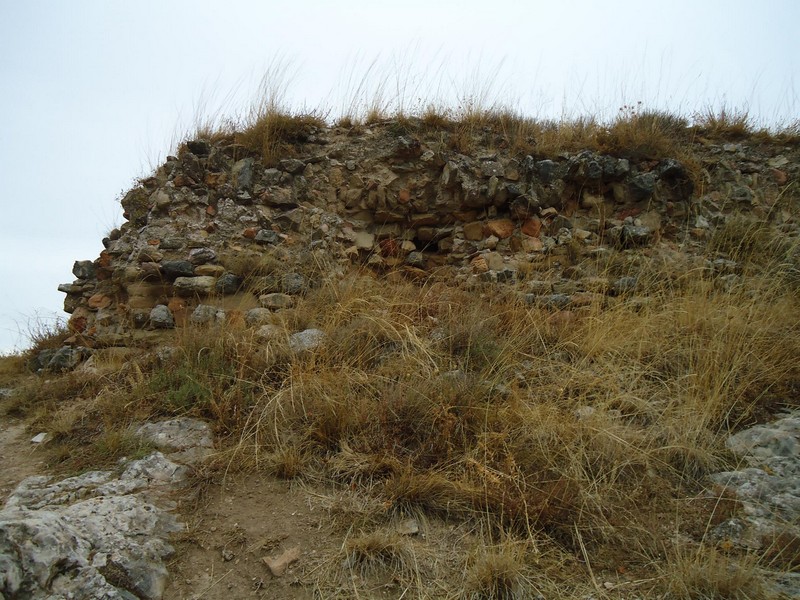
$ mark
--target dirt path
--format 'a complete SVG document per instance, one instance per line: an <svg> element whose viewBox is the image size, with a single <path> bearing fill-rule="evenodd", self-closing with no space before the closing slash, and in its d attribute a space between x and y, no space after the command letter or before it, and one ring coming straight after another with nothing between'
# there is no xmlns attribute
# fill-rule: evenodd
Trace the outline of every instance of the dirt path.
<svg viewBox="0 0 800 600"><path fill-rule="evenodd" d="M337 535L327 526L328 516L319 501L302 488L283 482L251 475L228 480L224 484L209 486L204 503L187 524L189 528L184 540L176 544L176 555L169 567L171 577L163 600L186 600L190 599L225 600L245 597L287 599L305 599L314 597L307 580L301 573L307 574L325 553L336 550L341 543L341 534ZM280 557L296 550L297 558L280 578L273 576L263 559Z"/></svg>
<svg viewBox="0 0 800 600"><path fill-rule="evenodd" d="M293 483L251 473L232 477L207 489L200 506L182 506L181 512L189 530L175 544L176 554L168 566L170 578L163 600L230 600L234 598L250 598L284 600L309 600L321 598L378 598L385 600L418 597L450 597L448 590L459 590L466 554L479 543L470 525L451 525L436 519L396 519L390 515L384 503L354 493L317 486L310 482ZM293 552L296 558L282 576L274 576L264 560L284 557ZM355 538L362 540L360 558L351 561L346 550ZM410 520L419 528L410 531Z"/></svg>
<svg viewBox="0 0 800 600"><path fill-rule="evenodd" d="M0 467L0 504L4 503L10 493L20 481L29 476L43 473L45 469L42 455L37 446L30 441L31 436L25 430L25 425L21 422L5 416L0 416Z"/></svg>

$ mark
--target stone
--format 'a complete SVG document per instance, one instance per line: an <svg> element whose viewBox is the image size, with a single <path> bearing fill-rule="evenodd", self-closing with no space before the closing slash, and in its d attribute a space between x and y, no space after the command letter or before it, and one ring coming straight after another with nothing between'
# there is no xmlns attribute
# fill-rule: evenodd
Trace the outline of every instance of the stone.
<svg viewBox="0 0 800 600"><path fill-rule="evenodd" d="M85 289L86 289L84 285L79 284L75 283L66 283L58 285L57 290L62 293L75 295L82 294Z"/></svg>
<svg viewBox="0 0 800 600"><path fill-rule="evenodd" d="M153 247L147 247L139 250L137 254L136 259L139 263L160 263L164 257L163 253L159 251Z"/></svg>
<svg viewBox="0 0 800 600"><path fill-rule="evenodd" d="M542 227L542 222L538 217L534 216L525 220L525 221L521 227L521 232L526 235L533 237L539 237Z"/></svg>
<svg viewBox="0 0 800 600"><path fill-rule="evenodd" d="M310 287L308 279L303 274L295 272L291 272L283 275L281 279L281 288L284 293L292 295L297 295L306 293Z"/></svg>
<svg viewBox="0 0 800 600"><path fill-rule="evenodd" d="M669 179L687 178L688 174L683 164L677 160L669 158L660 162L657 171L660 178Z"/></svg>
<svg viewBox="0 0 800 600"><path fill-rule="evenodd" d="M129 463L117 479L112 472L95 471L54 483L47 477L37 476L26 479L12 493L0 515L0 571L3 575L3 592L11 597L40 598L87 598L129 599L137 597L152 599L161 598L166 584L167 572L163 560L174 551L165 539L183 528L172 516L134 494L150 486L156 476L159 485L176 485L185 479L185 470L156 453L143 459Z"/></svg>
<svg viewBox="0 0 800 600"><path fill-rule="evenodd" d="M281 293L271 293L259 296L259 303L264 308L272 310L277 310L291 307L293 305L294 301L293 297L287 294Z"/></svg>
<svg viewBox="0 0 800 600"><path fill-rule="evenodd" d="M258 307L248 310L245 314L245 323L249 326L254 326L271 323L272 318L272 311L266 308Z"/></svg>
<svg viewBox="0 0 800 600"><path fill-rule="evenodd" d="M55 349L45 349L36 354L29 362L28 365L31 371L35 372L39 372L43 370L52 358L56 351Z"/></svg>
<svg viewBox="0 0 800 600"><path fill-rule="evenodd" d="M496 271L500 271L504 269L504 257L500 253L496 252L487 252L482 255L488 266L489 270Z"/></svg>
<svg viewBox="0 0 800 600"><path fill-rule="evenodd" d="M192 277L194 274L194 267L191 262L184 260L167 260L160 264L163 275L168 279L173 280L179 277Z"/></svg>
<svg viewBox="0 0 800 600"><path fill-rule="evenodd" d="M87 304L90 308L95 309L101 309L109 307L112 303L112 299L108 296L101 293L92 295L87 301Z"/></svg>
<svg viewBox="0 0 800 600"><path fill-rule="evenodd" d="M354 242L358 250L372 250L375 242L375 236L367 232L361 231L356 233Z"/></svg>
<svg viewBox="0 0 800 600"><path fill-rule="evenodd" d="M413 160L419 157L422 153L422 147L419 140L411 136L403 135L396 138L395 156L403 160Z"/></svg>
<svg viewBox="0 0 800 600"><path fill-rule="evenodd" d="M535 172L538 178L545 184L550 183L555 177L557 164L551 160L542 160L535 163Z"/></svg>
<svg viewBox="0 0 800 600"><path fill-rule="evenodd" d="M284 575L289 566L300 558L300 546L285 550L279 557L265 557L262 559L274 577L280 577Z"/></svg>
<svg viewBox="0 0 800 600"><path fill-rule="evenodd" d="M499 244L500 240L497 236L491 235L483 240L478 246L478 249L483 250L495 250Z"/></svg>
<svg viewBox="0 0 800 600"><path fill-rule="evenodd" d="M410 518L404 520L397 524L396 529L397 533L401 535L408 536L412 536L418 534L420 530L418 519Z"/></svg>
<svg viewBox="0 0 800 600"><path fill-rule="evenodd" d="M483 239L484 235L484 224L478 220L473 222L467 223L463 226L463 230L464 238L471 241L479 241Z"/></svg>
<svg viewBox="0 0 800 600"><path fill-rule="evenodd" d="M237 293L241 289L243 282L242 278L232 273L223 273L217 280L215 286L215 290L217 294L225 295L229 295Z"/></svg>
<svg viewBox="0 0 800 600"><path fill-rule="evenodd" d="M500 239L506 239L511 237L514 232L514 223L509 219L495 219L497 220L492 220L487 223L485 228L488 233L495 236Z"/></svg>
<svg viewBox="0 0 800 600"><path fill-rule="evenodd" d="M246 158L240 160L235 163L232 169L232 175L234 186L239 190L251 190L253 179L253 170L254 158Z"/></svg>
<svg viewBox="0 0 800 600"><path fill-rule="evenodd" d="M503 177L505 173L505 169L501 163L497 161L490 160L486 161L482 161L481 166L481 171L482 175L486 178L495 177Z"/></svg>
<svg viewBox="0 0 800 600"><path fill-rule="evenodd" d="M212 248L204 247L199 248L194 248L189 251L189 261L193 266L202 265L216 260L217 256L216 252Z"/></svg>
<svg viewBox="0 0 800 600"><path fill-rule="evenodd" d="M777 185L781 186L785 185L788 181L788 175L786 171L774 168L770 170L770 174L773 180Z"/></svg>
<svg viewBox="0 0 800 600"><path fill-rule="evenodd" d="M90 356L91 352L88 348L64 346L56 350L44 351L39 354L38 361L42 370L49 372L58 373L70 371L74 370L84 359Z"/></svg>
<svg viewBox="0 0 800 600"><path fill-rule="evenodd" d="M525 252L540 252L544 250L544 244L541 239L537 237L533 237L523 236L521 242L522 250Z"/></svg>
<svg viewBox="0 0 800 600"><path fill-rule="evenodd" d="M608 179L620 179L625 177L630 171L630 165L628 159L617 159L611 156L603 156L600 160L601 165L602 165L604 181Z"/></svg>
<svg viewBox="0 0 800 600"><path fill-rule="evenodd" d="M150 203L155 209L162 210L168 209L172 202L172 198L166 191L162 189L158 189L150 195L149 199Z"/></svg>
<svg viewBox="0 0 800 600"><path fill-rule="evenodd" d="M718 277L723 277L733 275L739 275L742 271L742 266L735 261L723 258L717 258L717 259L706 261L705 265L712 275Z"/></svg>
<svg viewBox="0 0 800 600"><path fill-rule="evenodd" d="M77 279L86 280L92 279L95 275L96 271L94 263L88 260L81 261L75 261L73 265L72 272Z"/></svg>
<svg viewBox="0 0 800 600"><path fill-rule="evenodd" d="M567 217L563 215L559 214L559 215L554 216L550 224L550 231L558 232L563 229L572 230L574 226L571 220Z"/></svg>
<svg viewBox="0 0 800 600"><path fill-rule="evenodd" d="M198 419L186 417L180 417L173 419L145 424L136 429L136 435L151 443L159 449L168 453L168 458L174 461L189 464L193 464L210 455L214 448L212 431L207 423Z"/></svg>
<svg viewBox="0 0 800 600"><path fill-rule="evenodd" d="M800 528L797 524L800 516L800 412L795 410L770 423L758 425L729 436L725 446L739 459L741 467L735 470L712 474L709 478L715 486L714 497L734 497L742 506L736 517L726 520L712 530L709 538L724 541L755 550L771 549L777 540L785 540L794 546L800 538ZM798 552L789 546L788 553L783 559L796 564Z"/></svg>
<svg viewBox="0 0 800 600"><path fill-rule="evenodd" d="M174 287L177 293L184 296L197 295L207 295L214 292L216 283L216 278L211 276L198 276L194 277L178 277L174 283Z"/></svg>
<svg viewBox="0 0 800 600"><path fill-rule="evenodd" d="M293 334L289 338L289 346L292 351L296 353L301 353L310 351L318 348L323 345L326 337L322 330L310 328Z"/></svg>
<svg viewBox="0 0 800 600"><path fill-rule="evenodd" d="M431 213L424 213L420 214L416 214L410 215L408 220L411 227L416 228L426 226L434 226L439 224L442 220L439 215Z"/></svg>
<svg viewBox="0 0 800 600"><path fill-rule="evenodd" d="M768 166L772 168L779 169L789 165L791 161L787 157L783 155L779 155L771 158L767 161Z"/></svg>
<svg viewBox="0 0 800 600"><path fill-rule="evenodd" d="M488 272L489 270L488 264L486 260L483 256L479 255L474 258L470 261L470 265L474 274L480 274Z"/></svg>
<svg viewBox="0 0 800 600"><path fill-rule="evenodd" d="M255 336L262 341L267 341L275 339L282 337L283 331L280 327L272 324L261 325L255 332Z"/></svg>
<svg viewBox="0 0 800 600"><path fill-rule="evenodd" d="M301 173L305 168L306 164L304 161L296 159L284 159L279 161L279 168L284 171L294 175Z"/></svg>
<svg viewBox="0 0 800 600"><path fill-rule="evenodd" d="M516 198L510 203L510 212L512 217L518 220L525 220L536 215L540 206L540 203L538 197L535 192L532 191L529 193Z"/></svg>
<svg viewBox="0 0 800 600"><path fill-rule="evenodd" d="M629 225L627 224L622 226L619 235L619 245L623 248L635 248L649 245L653 240L653 230L642 225Z"/></svg>
<svg viewBox="0 0 800 600"><path fill-rule="evenodd" d="M424 253L419 251L411 251L406 258L406 264L412 267L423 269L426 267L426 259Z"/></svg>
<svg viewBox="0 0 800 600"><path fill-rule="evenodd" d="M539 215L543 218L553 218L557 216L558 215L558 211L556 208L552 207L548 207L548 208L543 209Z"/></svg>
<svg viewBox="0 0 800 600"><path fill-rule="evenodd" d="M162 274L160 265L158 263L144 262L139 265L140 269L137 278L139 279L152 281L161 279Z"/></svg>
<svg viewBox="0 0 800 600"><path fill-rule="evenodd" d="M217 278L224 274L225 270L222 265L210 264L203 264L196 267L193 273L198 276L211 276Z"/></svg>
<svg viewBox="0 0 800 600"><path fill-rule="evenodd" d="M280 235L276 232L270 229L260 229L255 235L254 240L258 243L265 245L269 244L270 245L278 244L281 240Z"/></svg>
<svg viewBox="0 0 800 600"><path fill-rule="evenodd" d="M754 203L755 193L750 187L743 185L732 185L729 191L729 200L748 206Z"/></svg>
<svg viewBox="0 0 800 600"><path fill-rule="evenodd" d="M175 327L175 321L172 313L166 305L160 304L154 307L150 312L149 317L149 321L151 326L157 329L167 329Z"/></svg>
<svg viewBox="0 0 800 600"><path fill-rule="evenodd" d="M225 314L222 310L215 306L200 304L194 310L188 320L193 324L198 325L204 325L211 324L215 322L223 322Z"/></svg>
<svg viewBox="0 0 800 600"><path fill-rule="evenodd" d="M643 173L630 178L628 184L629 192L633 200L637 202L649 199L655 191L656 177L654 173Z"/></svg>
<svg viewBox="0 0 800 600"><path fill-rule="evenodd" d="M738 457L743 458L751 457L751 462L762 462L777 457L781 458L796 457L800 462L800 415L790 415L768 424L755 426L731 436L726 440L726 447Z"/></svg>

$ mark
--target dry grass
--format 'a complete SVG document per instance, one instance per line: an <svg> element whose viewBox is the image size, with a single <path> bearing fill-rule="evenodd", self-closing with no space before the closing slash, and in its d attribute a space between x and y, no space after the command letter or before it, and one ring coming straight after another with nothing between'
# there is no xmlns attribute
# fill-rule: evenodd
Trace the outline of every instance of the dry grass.
<svg viewBox="0 0 800 600"><path fill-rule="evenodd" d="M514 541L507 541L497 546L481 549L473 560L466 567L464 597L473 600L519 600L532 597L535 593L535 587L531 579L531 566L526 558L524 545Z"/></svg>
<svg viewBox="0 0 800 600"><path fill-rule="evenodd" d="M0 387L4 387L18 381L26 372L26 361L24 356L20 354L10 354L8 355L0 355Z"/></svg>
<svg viewBox="0 0 800 600"><path fill-rule="evenodd" d="M237 131L234 137L235 141L252 151L258 153L266 166L276 166L278 159L295 156L295 146L308 142L311 135L319 128L325 126L324 117L314 113L294 113L284 112L274 107L267 106L255 114L241 131Z"/></svg>
<svg viewBox="0 0 800 600"><path fill-rule="evenodd" d="M27 345L28 349L25 354L30 358L34 357L43 350L60 348L63 344L63 341L71 335L66 322L63 318L56 316L49 318L45 318L37 315L29 320L23 336L27 339Z"/></svg>
<svg viewBox="0 0 800 600"><path fill-rule="evenodd" d="M532 588L528 558L513 545L536 533L569 555L584 547L601 570L623 560L632 568L646 569L655 547L668 541L658 517L672 521L684 497L700 487L705 474L729 465L723 442L728 433L775 411L799 378L800 321L796 295L783 281L752 270L746 286L723 291L701 269L672 279L656 260L621 261L621 271L638 276L650 303L633 309L625 297L588 307L563 325L552 325L549 311L524 305L512 294L480 296L439 283L391 283L359 273L323 281L277 318L287 335L304 326L321 328L327 342L312 352L293 354L282 337L264 343L242 326L183 331L175 340L176 351L164 363L149 358L95 381L74 373L31 384L15 401L65 448L90 447L93 461L138 452L126 433L131 422L156 415L195 414L212 422L224 448L218 460L223 469L259 469L281 477L347 487L371 499L390 517L421 513L455 523L470 523L492 537L507 536L511 545L471 558L464 579L465 598L525 597ZM412 557L405 541L382 534L353 536L345 551L355 571L396 570L414 587ZM728 233L721 231L717 249L727 248ZM687 517L686 527L702 527Z"/></svg>
<svg viewBox="0 0 800 600"><path fill-rule="evenodd" d="M677 549L671 552L662 568L664 583L669 598L677 600L746 600L767 599L773 597L765 588L758 572L756 556L748 555L738 558L725 555L713 548L700 546L696 549Z"/></svg>
<svg viewBox="0 0 800 600"><path fill-rule="evenodd" d="M699 134L709 137L734 141L744 139L753 133L749 112L723 105L718 109L710 107L697 113L694 117L694 125Z"/></svg>
<svg viewBox="0 0 800 600"><path fill-rule="evenodd" d="M368 533L361 533L346 540L344 546L345 558L344 562L348 569L354 570L362 576L367 576L381 570L387 570L401 577L411 577L418 569L413 546L409 539L400 535L396 532L384 530L378 530Z"/></svg>

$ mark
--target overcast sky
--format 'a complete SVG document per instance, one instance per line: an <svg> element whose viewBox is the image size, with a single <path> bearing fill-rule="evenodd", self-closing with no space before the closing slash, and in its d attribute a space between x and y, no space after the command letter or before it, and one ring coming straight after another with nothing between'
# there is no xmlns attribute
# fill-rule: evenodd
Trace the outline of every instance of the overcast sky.
<svg viewBox="0 0 800 600"><path fill-rule="evenodd" d="M289 103L338 112L347 109L364 79L385 85L384 99L413 107L417 102L452 101L468 94L511 104L537 117L614 113L622 104L641 101L647 106L690 114L710 106L745 107L765 124L797 119L800 3L795 0L757 2L702 0L665 2L534 0L452 1L208 1L78 0L41 2L0 0L0 178L2 199L0 225L0 353L25 346L28 322L60 315L64 295L56 291L57 284L72 281L72 261L97 258L107 231L123 222L117 200L136 178L149 173L202 114L236 114L253 93L265 69L284 72Z"/></svg>

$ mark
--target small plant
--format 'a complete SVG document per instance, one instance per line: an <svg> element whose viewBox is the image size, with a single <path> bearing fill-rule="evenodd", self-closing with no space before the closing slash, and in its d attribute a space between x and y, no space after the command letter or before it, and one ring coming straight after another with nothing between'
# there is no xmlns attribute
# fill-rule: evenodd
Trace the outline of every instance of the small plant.
<svg viewBox="0 0 800 600"><path fill-rule="evenodd" d="M701 135L735 141L745 138L752 133L749 114L747 110L735 109L724 105L719 109L709 108L696 114L693 119L695 128Z"/></svg>
<svg viewBox="0 0 800 600"><path fill-rule="evenodd" d="M298 445L293 443L281 445L272 453L267 457L267 470L282 479L294 479L302 475L305 471L309 462L308 458Z"/></svg>
<svg viewBox="0 0 800 600"><path fill-rule="evenodd" d="M362 577L385 570L403 577L412 574L416 569L413 547L409 540L394 532L382 530L377 530L370 533L358 535L347 540L345 544L345 550L346 556L345 563L349 569L356 570Z"/></svg>
<svg viewBox="0 0 800 600"><path fill-rule="evenodd" d="M498 546L482 550L467 568L466 574L465 597L471 600L519 600L532 597L533 587L528 574L528 568L524 560L524 552L520 545L512 541L508 541Z"/></svg>
<svg viewBox="0 0 800 600"><path fill-rule="evenodd" d="M41 315L37 315L28 320L26 330L24 334L28 341L29 346L27 351L28 357L33 357L43 350L50 349L55 349L61 347L65 339L71 335L66 322L62 317L55 315L47 319Z"/></svg>
<svg viewBox="0 0 800 600"><path fill-rule="evenodd" d="M684 141L688 123L685 119L669 113L644 109L642 102L633 105L625 105L620 108L616 119L600 135L598 139L603 150L615 155L636 159L658 159L678 155L679 147Z"/></svg>
<svg viewBox="0 0 800 600"><path fill-rule="evenodd" d="M741 600L766 599L772 597L764 586L758 571L756 556L749 555L739 558L726 555L711 547L702 545L693 550L677 549L669 553L662 570L668 597L675 600Z"/></svg>

